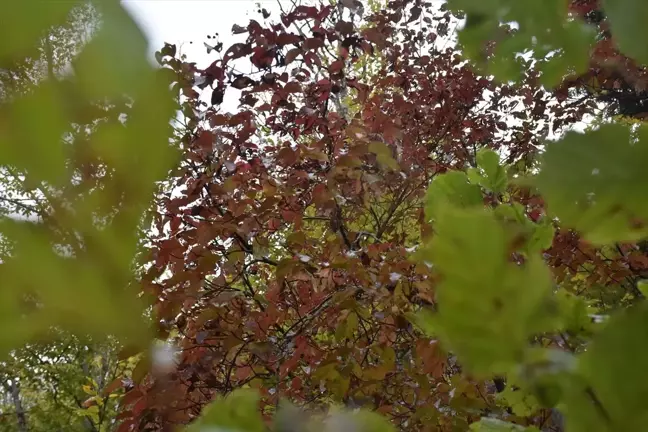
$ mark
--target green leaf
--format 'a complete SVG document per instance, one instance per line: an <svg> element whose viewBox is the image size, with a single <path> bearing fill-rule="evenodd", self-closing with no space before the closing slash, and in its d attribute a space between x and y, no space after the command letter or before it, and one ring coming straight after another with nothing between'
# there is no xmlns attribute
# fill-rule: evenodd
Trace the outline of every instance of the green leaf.
<svg viewBox="0 0 648 432"><path fill-rule="evenodd" d="M256 391L247 389L239 389L224 397L220 397L204 408L202 413L198 420L186 428L186 432L203 432L207 430L216 429L220 428L229 432L265 432L265 426L260 413L259 402L259 396Z"/></svg>
<svg viewBox="0 0 648 432"><path fill-rule="evenodd" d="M510 383L505 390L497 395L497 399L501 400L504 406L509 406L514 414L522 417L529 416L536 412L540 407L537 401L533 395L521 389L512 390Z"/></svg>
<svg viewBox="0 0 648 432"><path fill-rule="evenodd" d="M648 31L646 24L648 21L648 3L644 1L634 0L603 0L603 8L606 14L610 24L611 31L619 48L624 54L633 58L646 65L648 65Z"/></svg>
<svg viewBox="0 0 648 432"><path fill-rule="evenodd" d="M539 431L537 428L533 427L528 428L518 425L493 418L482 418L479 422L473 423L469 426L471 431L480 432L528 432Z"/></svg>
<svg viewBox="0 0 648 432"><path fill-rule="evenodd" d="M415 312L406 312L405 317L423 333L429 336L435 336L434 317L434 313L430 310L425 308Z"/></svg>
<svg viewBox="0 0 648 432"><path fill-rule="evenodd" d="M648 179L645 163L648 158L648 130L644 125L640 130L638 140L631 139L630 130L626 127L614 124L608 124L595 131L583 134L570 132L562 140L548 144L540 172L535 181L549 208L564 225L577 229L590 241L596 244L604 244L616 241L630 241L641 239L648 231L648 199L648 190L645 186Z"/></svg>
<svg viewBox="0 0 648 432"><path fill-rule="evenodd" d="M580 359L580 373L588 386L581 397L589 401L590 409L584 409L580 405L569 410L573 414L569 430L584 431L594 418L610 430L643 430L648 420L648 407L645 402L648 394L648 381L642 378L642 372L648 363L648 305L644 302L628 310L613 316ZM571 398L572 406L575 398Z"/></svg>
<svg viewBox="0 0 648 432"><path fill-rule="evenodd" d="M369 152L376 154L378 163L382 166L386 167L393 170L399 170L399 166L397 162L393 159L392 155L392 151L384 142L374 141L369 144L368 148Z"/></svg>
<svg viewBox="0 0 648 432"><path fill-rule="evenodd" d="M395 432L396 430L394 426L382 415L366 410L361 410L350 415L350 417L357 426L356 432ZM330 432L337 432L340 430L338 429Z"/></svg>
<svg viewBox="0 0 648 432"><path fill-rule="evenodd" d="M426 200L425 212L428 219L435 218L440 209L444 208L450 205L461 207L476 207L483 206L483 196L479 186L470 183L466 174L459 171L452 171L441 175L434 179L427 191Z"/></svg>
<svg viewBox="0 0 648 432"><path fill-rule="evenodd" d="M648 297L648 281L644 280L637 282L637 287L642 294L646 297Z"/></svg>
<svg viewBox="0 0 648 432"><path fill-rule="evenodd" d="M359 322L357 314L351 311L342 321L338 326L336 330L335 337L337 341L342 341L352 337L353 333L357 330Z"/></svg>
<svg viewBox="0 0 648 432"><path fill-rule="evenodd" d="M478 166L485 172L481 185L495 193L501 193L507 188L507 174L505 168L500 165L500 160L498 155L495 151L488 149L481 149L477 154L477 160Z"/></svg>
<svg viewBox="0 0 648 432"><path fill-rule="evenodd" d="M544 85L551 87L557 84L569 73L579 74L587 69L589 57L589 48L594 40L594 30L581 21L570 19L568 13L568 2L561 0L531 0L522 2L515 0L448 0L448 7L453 11L466 13L466 22L464 27L459 33L459 43L465 56L472 60L478 68L502 81L516 81L520 79L526 67L518 55L523 54L529 55L537 61L542 72L541 79ZM497 41L492 55L486 55L484 40ZM515 21L518 28L504 36L501 27Z"/></svg>
<svg viewBox="0 0 648 432"><path fill-rule="evenodd" d="M49 207L40 217L48 222L20 222L7 218L0 220L0 237L12 245L11 260L2 265L3 295L1 325L18 330L0 334L0 351L10 349L48 333L53 327L94 336L113 335L123 337L125 342L139 344L150 336L143 318L144 302L132 288L134 259L137 253L139 229L159 181L165 178L177 155L170 145L171 120L176 107L169 86L169 77L158 74L148 61L146 38L118 1L98 1L92 3L101 15L100 30L82 50L72 65L74 71L64 78L44 80L24 94L17 93L4 101L0 118L0 164L17 172L11 176L25 179L24 192L45 198ZM6 42L0 49L0 68L7 67L38 52L54 26L60 25L68 18L72 7L85 2L39 2L37 14L29 2L14 2L3 6L3 17L8 24L0 30ZM79 163L99 167L104 172L79 185ZM26 316L20 302L27 287L40 306ZM35 259L39 264L39 272L33 272Z"/></svg>
<svg viewBox="0 0 648 432"><path fill-rule="evenodd" d="M132 96L138 95L146 88L147 80L151 80L154 71L148 62L147 55L147 41L145 36L123 7L118 2L108 1L96 2L102 17L102 24L98 33L84 49L75 62L75 74L84 93L92 99L97 99L105 97L119 97L125 94Z"/></svg>
<svg viewBox="0 0 648 432"><path fill-rule="evenodd" d="M530 238L527 243L527 252L532 253L548 249L552 246L555 230L550 220L545 218L539 223L535 224L529 220L529 224L532 226L532 233Z"/></svg>
<svg viewBox="0 0 648 432"><path fill-rule="evenodd" d="M7 120L0 123L0 165L8 165L25 172L33 184L37 185L44 181L59 185L66 179L67 171L65 165L65 146L62 139L65 132L69 131L70 125L70 120L61 108L61 95L54 83L45 83L29 94L15 100L11 105L5 106L0 115ZM34 119L38 119L38 127L33 126Z"/></svg>
<svg viewBox="0 0 648 432"><path fill-rule="evenodd" d="M439 312L435 315L418 316L422 327L432 328L445 345L453 351L471 372L480 375L488 375L492 373L504 373L523 356L529 336L548 327L550 323L548 314L545 309L551 290L551 277L539 257L531 256L523 267L510 262L508 255L509 238L503 227L493 214L482 210L464 210L445 208L435 222L436 233L426 251L425 261L433 262L443 278L437 289Z"/></svg>
<svg viewBox="0 0 648 432"><path fill-rule="evenodd" d="M3 24L0 28L0 36L3 42L0 46L0 64L4 67L8 61L16 60L31 50L37 43L42 36L43 30L53 26L63 24L69 13L81 1L68 1L38 2L38 13L35 13L34 4L30 2L3 2L1 10Z"/></svg>

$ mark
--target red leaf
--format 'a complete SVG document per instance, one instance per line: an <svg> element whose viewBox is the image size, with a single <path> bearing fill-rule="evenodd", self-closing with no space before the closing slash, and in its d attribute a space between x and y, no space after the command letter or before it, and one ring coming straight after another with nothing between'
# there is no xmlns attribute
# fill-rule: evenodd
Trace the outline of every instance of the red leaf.
<svg viewBox="0 0 648 432"><path fill-rule="evenodd" d="M116 415L115 418L117 420L131 419L133 413L132 412L127 410L128 411L123 411Z"/></svg>
<svg viewBox="0 0 648 432"><path fill-rule="evenodd" d="M342 60L338 60L334 62L329 66L329 72L333 74L340 71L344 66L344 61Z"/></svg>
<svg viewBox="0 0 648 432"><path fill-rule="evenodd" d="M411 10L411 15L409 21L408 19L408 23L416 20L421 16L422 8L419 6L413 6Z"/></svg>
<svg viewBox="0 0 648 432"><path fill-rule="evenodd" d="M364 37L371 42L375 43L377 45L381 48L385 46L385 38L377 29L373 28L368 28L370 29L366 29L363 33Z"/></svg>
<svg viewBox="0 0 648 432"><path fill-rule="evenodd" d="M276 218L273 218L269 220L267 225L269 230L271 231L275 231L281 228L282 224L283 224L281 220Z"/></svg>
<svg viewBox="0 0 648 432"><path fill-rule="evenodd" d="M276 44L279 46L283 46L291 44L298 44L301 40L299 36L291 33L283 33L276 37Z"/></svg>
<svg viewBox="0 0 648 432"><path fill-rule="evenodd" d="M225 62L226 62L232 59L236 59L244 56L250 54L252 50L249 44L241 43L236 43L231 46L226 52L223 57Z"/></svg>
<svg viewBox="0 0 648 432"><path fill-rule="evenodd" d="M324 40L320 38L309 38L305 40L303 44L303 48L307 50L316 50L316 49L324 47Z"/></svg>
<svg viewBox="0 0 648 432"><path fill-rule="evenodd" d="M121 400L121 406L127 406L142 398L143 394L139 389L133 389L125 394L123 398Z"/></svg>
<svg viewBox="0 0 648 432"><path fill-rule="evenodd" d="M354 30L353 23L344 21L338 21L335 26L335 29L343 35L348 35L353 34Z"/></svg>
<svg viewBox="0 0 648 432"><path fill-rule="evenodd" d="M128 420L123 422L122 422L116 430L116 432L129 432L133 431L135 426L136 422L135 420Z"/></svg>
<svg viewBox="0 0 648 432"><path fill-rule="evenodd" d="M196 142L199 148L206 150L211 150L213 146L214 139L214 135L211 131L203 130L200 134Z"/></svg>
<svg viewBox="0 0 648 432"><path fill-rule="evenodd" d="M299 377L295 377L291 382L291 389L294 391L300 391L303 385L302 379Z"/></svg>
<svg viewBox="0 0 648 432"><path fill-rule="evenodd" d="M211 127L227 125L228 121L227 117L221 114L217 114L209 117L209 120Z"/></svg>
<svg viewBox="0 0 648 432"><path fill-rule="evenodd" d="M317 184L313 189L312 193L313 201L317 206L321 206L325 204L330 201L331 197L330 193L324 184Z"/></svg>
<svg viewBox="0 0 648 432"><path fill-rule="evenodd" d="M212 63L209 67L204 70L205 74L213 80L217 80L220 81L224 79L225 75L223 69L219 66L215 65L218 61Z"/></svg>
<svg viewBox="0 0 648 432"><path fill-rule="evenodd" d="M211 97L211 104L214 105L219 105L223 102L224 96L225 88L219 86L213 90Z"/></svg>
<svg viewBox="0 0 648 432"><path fill-rule="evenodd" d="M143 397L137 401L134 405L132 409L133 416L136 417L143 411L146 409L147 405L147 397Z"/></svg>
<svg viewBox="0 0 648 432"><path fill-rule="evenodd" d="M266 49L262 47L255 48L253 56L251 58L251 62L256 66L261 69L269 67L272 63L274 59L275 51L274 49Z"/></svg>

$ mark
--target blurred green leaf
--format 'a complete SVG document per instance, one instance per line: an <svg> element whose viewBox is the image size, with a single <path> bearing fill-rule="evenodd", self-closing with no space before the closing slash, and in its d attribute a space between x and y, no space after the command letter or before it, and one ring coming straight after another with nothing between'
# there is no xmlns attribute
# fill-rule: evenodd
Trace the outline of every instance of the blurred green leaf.
<svg viewBox="0 0 648 432"><path fill-rule="evenodd" d="M186 432L204 432L210 430L221 430L231 432L265 432L265 427L260 413L259 402L259 396L256 391L248 389L239 389L224 397L219 397L204 409L199 419L186 428Z"/></svg>
<svg viewBox="0 0 648 432"><path fill-rule="evenodd" d="M506 169L501 165L499 156L495 151L488 149L481 149L477 154L477 162L479 167L483 170L485 174L481 183L480 184L485 188L495 193L501 193L507 188L507 176Z"/></svg>
<svg viewBox="0 0 648 432"><path fill-rule="evenodd" d="M170 147L171 120L176 108L168 76L160 74L148 63L146 38L118 1L93 1L99 15L99 28L73 63L74 72L61 79L53 69L44 77L35 77L36 85L5 100L0 104L0 165L13 175L24 193L39 200L33 221L0 220L0 233L9 246L12 254L0 266L2 285L2 324L13 331L0 333L0 351L4 352L48 332L53 325L69 331L99 336L109 334L119 336L136 344L147 341L148 329L143 318L144 305L133 285L133 266L138 246L138 233L159 181L164 179L176 160L177 152ZM77 2L39 2L38 14L28 2L15 2L3 6L5 43L0 51L1 62L30 56L52 29L64 22ZM84 171L89 166L95 169L95 174Z"/></svg>
<svg viewBox="0 0 648 432"><path fill-rule="evenodd" d="M632 308L613 316L602 331L596 335L591 345L580 359L579 372L589 385L582 393L581 399L589 400L589 409L584 408L585 402L567 411L572 414L569 422L570 430L577 431L587 431L591 423L597 421L606 428L600 430L642 430L648 419L648 408L645 403L648 392L648 382L640 377L641 372L648 362L648 305L642 303ZM570 401L574 404L573 396Z"/></svg>
<svg viewBox="0 0 648 432"><path fill-rule="evenodd" d="M439 312L434 315L421 316L421 327L433 329L446 346L454 352L470 371L477 374L504 373L517 361L522 359L529 335L544 329L548 324L545 308L550 293L551 281L548 271L538 257L532 255L523 267L511 262L508 255L509 237L502 226L493 215L483 210L445 208L435 222L436 233L425 253L425 259L433 263L444 278L437 289Z"/></svg>
<svg viewBox="0 0 648 432"><path fill-rule="evenodd" d="M483 206L483 196L479 186L475 184L470 183L466 173L458 171L451 171L435 178L428 189L426 197L425 213L427 218L431 219L435 218L438 212L449 205L464 207L476 207Z"/></svg>
<svg viewBox="0 0 648 432"><path fill-rule="evenodd" d="M448 5L451 10L466 12L466 24L459 34L459 41L466 56L487 73L492 74L501 81L516 81L521 77L525 68L524 63L519 57L522 53L528 55L540 62L539 68L542 72L541 79L544 85L551 87L557 84L568 74L580 74L588 67L589 49L594 40L594 31L582 21L570 20L568 13L568 2L561 0L531 0L522 2L515 0L492 0L484 1L460 0L449 0ZM485 56L487 41L495 41L495 50L490 57ZM515 22L517 29L507 32L503 27Z"/></svg>
<svg viewBox="0 0 648 432"><path fill-rule="evenodd" d="M639 139L631 139L629 128L616 124L606 124L594 132L584 133L569 132L561 141L548 143L539 175L535 182L547 203L549 209L565 225L577 229L590 241L596 244L604 244L616 241L630 241L639 239L648 233L648 193L645 185L648 180L645 168L648 152L648 130L644 125L639 132Z"/></svg>
<svg viewBox="0 0 648 432"><path fill-rule="evenodd" d="M81 89L86 96L92 99L97 99L105 97L118 97L127 94L132 97L137 97L142 90L146 88L147 80L151 79L154 72L148 62L146 38L142 32L123 7L117 1L96 1L100 11L102 23L99 33L93 38L76 60L74 65L75 73Z"/></svg>
<svg viewBox="0 0 648 432"><path fill-rule="evenodd" d="M529 427L529 428L518 425L493 418L483 418L478 422L470 425L470 430L478 432L530 432L539 431L536 427Z"/></svg>
<svg viewBox="0 0 648 432"><path fill-rule="evenodd" d="M648 64L648 44L645 43L648 39L648 28L645 26L648 21L648 3L644 1L634 0L603 0L602 5L610 24L611 31L619 48L624 54L633 58L646 65Z"/></svg>
<svg viewBox="0 0 648 432"><path fill-rule="evenodd" d="M0 45L0 65L5 66L9 63L30 53L47 29L64 22L72 8L82 2L71 0L69 1L43 1L36 4L28 1L8 1L2 3L2 26L0 26L0 38L4 41ZM34 7L38 8L37 13Z"/></svg>

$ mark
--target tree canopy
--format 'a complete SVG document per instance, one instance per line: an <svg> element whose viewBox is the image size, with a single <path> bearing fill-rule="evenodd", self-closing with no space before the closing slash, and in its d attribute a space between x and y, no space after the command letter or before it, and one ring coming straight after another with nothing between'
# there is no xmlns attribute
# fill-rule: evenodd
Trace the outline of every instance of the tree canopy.
<svg viewBox="0 0 648 432"><path fill-rule="evenodd" d="M117 1L92 1L97 25L86 44L70 44L60 62L73 72L37 74L43 67L32 54L86 2L51 3L37 20L22 3L6 7L14 25L3 29L12 41L0 50L1 74L15 84L2 100L0 164L8 176L0 229L4 248L0 263L5 329L0 335L3 375L12 426L22 431L64 427L70 414L88 430L145 431L469 431L599 431L642 430L647 418L641 369L645 362L647 235L644 164L648 129L643 125L648 8L638 0L515 1L501 0L291 2L277 17L259 6L258 16L231 29L244 40L228 47L211 37L205 47L215 60L203 70L168 43L156 53L157 69L148 64L144 36ZM34 407L62 410L42 426ZM30 390L34 376L52 391ZM69 387L62 405L50 396ZM224 108L233 97L240 102L234 110Z"/></svg>

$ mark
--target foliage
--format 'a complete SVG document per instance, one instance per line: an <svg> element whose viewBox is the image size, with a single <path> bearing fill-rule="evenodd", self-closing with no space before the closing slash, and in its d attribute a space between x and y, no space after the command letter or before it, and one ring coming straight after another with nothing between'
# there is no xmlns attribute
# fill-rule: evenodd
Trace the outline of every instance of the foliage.
<svg viewBox="0 0 648 432"><path fill-rule="evenodd" d="M183 157L159 203L145 279L150 285L159 337L178 346L178 368L164 377L151 370L125 397L122 430L153 430L194 421L210 400L247 387L258 390L263 418L270 423L278 404L285 400L310 412L325 412L332 406L360 407L384 414L401 430L465 430L487 413L507 417L507 399L496 397L490 368L505 374L527 354L524 345L536 332L561 328L558 317L543 318L544 307L554 306L550 273L543 267L539 252L552 246L553 227L538 196L508 180L532 167L551 120L570 124L587 110L581 105L563 106L538 84L538 71L528 69L521 84L498 84L494 79L476 75L453 48L442 45L457 17L420 2L392 2L366 16L356 2L343 2L335 6L296 6L283 12L279 23L268 17L232 31L247 34L246 41L220 50L221 56L205 69L163 54L176 52L169 44L157 56L182 76L183 118L178 131ZM536 405L527 414L512 419L528 426L546 421L551 411ZM577 300L565 293L555 307L575 312L572 325L581 325ZM240 109L229 114L220 103L231 94L240 95ZM438 234L442 231L476 250L467 253ZM422 332L419 321L429 324L425 330L444 330L438 340ZM516 263L506 258L511 242L519 252ZM498 292L500 277L507 277L505 294ZM425 209L438 215L439 221L426 219ZM455 307L468 308L460 317L452 314ZM474 300L461 294L463 288L475 293ZM476 348L484 331L489 342ZM464 217L453 206L468 206ZM422 306L431 310L417 321ZM449 270L457 279L440 279ZM465 315L475 320L467 325L460 321ZM414 22L420 23L420 33L411 31ZM473 365L480 374L463 373ZM483 227L495 227L487 239ZM532 268L518 265L529 258ZM433 233L433 246L423 247ZM484 208L496 208L494 217ZM428 250L438 251L421 260ZM202 92L212 95L207 104Z"/></svg>
<svg viewBox="0 0 648 432"><path fill-rule="evenodd" d="M109 430L117 414L119 396L123 386L122 380L131 368L128 361L117 360L118 345L113 341L100 343L79 340L73 336L58 334L45 343L29 344L14 352L0 367L1 379L5 386L0 403L1 416L0 431L50 431L55 430L88 431ZM19 406L24 412L26 422L24 430L17 423L17 401L14 396L18 397Z"/></svg>
<svg viewBox="0 0 648 432"><path fill-rule="evenodd" d="M53 77L3 102L0 161L41 208L38 223L1 219L6 250L2 265L4 325L18 329L0 338L5 353L57 327L96 336L113 334L130 343L121 353L122 362L141 351L128 380L109 388L126 390L121 400L118 431L163 430L188 425L187 430L309 430L534 431L543 430L596 431L641 430L647 418L642 398L647 391L638 371L645 361L646 314L643 279L648 267L642 186L645 127L612 122L579 133L562 131L593 111L592 99L565 103L573 88L594 77L614 88L614 73L593 69L607 61L639 85L645 57L641 7L637 1L516 2L503 0L485 2L449 1L446 9L423 1L392 0L382 7L351 0L320 5L295 4L276 20L263 8L261 18L231 29L247 39L224 49L219 42L207 49L219 58L203 70L179 56L169 43L155 55L162 69L154 73L146 63L142 36L117 3L97 2L103 26L75 60L75 76ZM9 7L12 41L0 50L1 61L15 64L38 40L41 30L61 21L71 6L52 3L47 15L18 26L30 13L21 3ZM99 388L87 387L90 402L81 414L99 424ZM147 333L140 300L150 302L148 314L159 343L142 352ZM168 127L174 106L168 87L181 94L176 131ZM599 8L607 18L592 28L580 18ZM456 48L447 44L462 13L467 17ZM233 94L240 97L238 110L227 113L222 102ZM167 138L183 156L162 184L174 153ZM149 199L157 191L150 219L143 218ZM136 237L151 222L146 238ZM35 117L43 127L28 127Z"/></svg>
<svg viewBox="0 0 648 432"><path fill-rule="evenodd" d="M122 387L128 388L132 360L117 357L120 344L111 335L119 335L123 341L146 342L147 329L141 319L142 309L136 299L137 291L123 292L132 277L132 259L139 241L137 231L156 185L154 180L164 178L172 153L168 148L169 120L173 111L173 99L166 89L173 74L155 71L148 65L145 40L117 2L111 1L40 2L37 14L30 3L2 4L4 44L0 50L0 223L0 269L2 284L2 321L4 330L0 336L0 379L2 383L0 429L20 432L61 430L96 431L113 428ZM112 90L106 84L114 77Z"/></svg>
<svg viewBox="0 0 648 432"><path fill-rule="evenodd" d="M138 241L137 234L157 180L163 179L174 155L167 144L174 101L168 91L170 74L151 68L146 57L146 41L132 20L116 1L76 2L45 2L36 17L29 3L20 2L3 5L3 16L8 25L2 28L5 42L0 52L5 82L22 84L6 87L0 115L0 163L7 194L3 199L26 217L26 221L8 213L0 222L4 250L0 270L2 282L2 325L13 330L0 335L0 350L3 355L23 343L44 336L52 326L96 336L112 334L143 341L147 331L141 320L142 308L132 287L127 289ZM79 21L73 14L83 13L83 7L89 7L99 15L99 27L87 42L77 44L66 28Z"/></svg>

